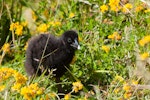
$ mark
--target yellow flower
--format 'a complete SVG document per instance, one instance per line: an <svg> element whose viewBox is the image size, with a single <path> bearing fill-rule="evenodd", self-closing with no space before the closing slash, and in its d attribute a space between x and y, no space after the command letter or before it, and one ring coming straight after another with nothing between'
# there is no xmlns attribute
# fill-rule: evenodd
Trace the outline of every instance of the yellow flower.
<svg viewBox="0 0 150 100"><path fill-rule="evenodd" d="M16 81L16 83L23 84L27 81L27 77L24 76L20 73L17 72L13 75Z"/></svg>
<svg viewBox="0 0 150 100"><path fill-rule="evenodd" d="M44 90L40 89L38 90L37 91L37 95L39 95L43 93L43 91Z"/></svg>
<svg viewBox="0 0 150 100"><path fill-rule="evenodd" d="M122 9L122 12L127 13L128 11L128 10L132 9L133 5L132 7L132 4L128 3L124 5Z"/></svg>
<svg viewBox="0 0 150 100"><path fill-rule="evenodd" d="M124 78L120 76L116 75L118 76L115 76L115 80L117 80L121 82L124 81Z"/></svg>
<svg viewBox="0 0 150 100"><path fill-rule="evenodd" d="M69 18L72 18L76 15L75 14L71 12L69 15Z"/></svg>
<svg viewBox="0 0 150 100"><path fill-rule="evenodd" d="M19 24L19 22L15 22L17 23L11 23L10 28L9 30L12 31L16 29L16 28Z"/></svg>
<svg viewBox="0 0 150 100"><path fill-rule="evenodd" d="M2 48L3 51L5 52L9 52L10 50L10 44L9 43L5 43Z"/></svg>
<svg viewBox="0 0 150 100"><path fill-rule="evenodd" d="M139 45L142 46L143 46L148 43L148 42L142 39L143 40L139 40Z"/></svg>
<svg viewBox="0 0 150 100"><path fill-rule="evenodd" d="M2 67L4 68L0 68L0 82L6 80L7 79L14 74L15 70L14 70L10 68L6 68Z"/></svg>
<svg viewBox="0 0 150 100"><path fill-rule="evenodd" d="M59 21L55 21L55 26L60 26L61 24L61 22Z"/></svg>
<svg viewBox="0 0 150 100"><path fill-rule="evenodd" d="M110 6L115 5L119 5L120 0L109 0L109 4Z"/></svg>
<svg viewBox="0 0 150 100"><path fill-rule="evenodd" d="M49 22L48 25L54 27L60 26L61 24L61 22L59 21L51 21L53 22Z"/></svg>
<svg viewBox="0 0 150 100"><path fill-rule="evenodd" d="M132 84L134 85L138 85L138 81L134 80L132 80Z"/></svg>
<svg viewBox="0 0 150 100"><path fill-rule="evenodd" d="M144 54L140 54L140 56L141 60L145 60L149 57L149 53L147 52L142 53Z"/></svg>
<svg viewBox="0 0 150 100"><path fill-rule="evenodd" d="M23 21L25 22L21 22L21 25L24 27L26 27L28 23L27 21Z"/></svg>
<svg viewBox="0 0 150 100"><path fill-rule="evenodd" d="M23 27L23 26L18 23L20 22L15 22L17 23L11 23L9 31L10 30L11 31L15 31L15 34L19 36L22 35Z"/></svg>
<svg viewBox="0 0 150 100"><path fill-rule="evenodd" d="M18 91L19 93L21 86L21 84L20 83L16 83L10 88L14 91Z"/></svg>
<svg viewBox="0 0 150 100"><path fill-rule="evenodd" d="M112 40L116 39L114 40L120 40L121 38L121 36L117 33L119 32L115 32L107 37L110 39L114 39Z"/></svg>
<svg viewBox="0 0 150 100"><path fill-rule="evenodd" d="M131 90L131 86L130 86L126 84L124 84L123 89L124 90L127 92Z"/></svg>
<svg viewBox="0 0 150 100"><path fill-rule="evenodd" d="M111 10L117 12L121 9L121 6L111 6Z"/></svg>
<svg viewBox="0 0 150 100"><path fill-rule="evenodd" d="M48 27L48 24L47 26L44 22L44 24L42 24L37 27L37 31L39 32L43 32L42 33L47 31Z"/></svg>
<svg viewBox="0 0 150 100"><path fill-rule="evenodd" d="M114 88L114 93L117 94L119 93L120 89L121 88L116 88L115 90Z"/></svg>
<svg viewBox="0 0 150 100"><path fill-rule="evenodd" d="M130 93L126 92L125 91L124 98L126 99L130 99L130 98L132 95L132 93L128 92Z"/></svg>
<svg viewBox="0 0 150 100"><path fill-rule="evenodd" d="M22 33L23 29L23 26L21 25L17 25L19 26L16 26L15 34L19 36L21 36L23 32Z"/></svg>
<svg viewBox="0 0 150 100"><path fill-rule="evenodd" d="M110 10L113 11L118 12L121 8L120 4L119 6L120 0L109 0L109 2Z"/></svg>
<svg viewBox="0 0 150 100"><path fill-rule="evenodd" d="M73 84L73 91L77 92L83 88L83 84L79 81L77 82L73 82L72 86Z"/></svg>
<svg viewBox="0 0 150 100"><path fill-rule="evenodd" d="M15 83L11 88L11 89L16 91L20 91L21 86L26 82L27 78L15 70L11 69L13 68L8 68L2 67L4 68L0 68L0 82L4 81L10 77L14 76L12 77L14 77L16 82Z"/></svg>
<svg viewBox="0 0 150 100"><path fill-rule="evenodd" d="M136 7L135 10L137 12L139 12L143 10L145 8L141 5L140 5Z"/></svg>
<svg viewBox="0 0 150 100"><path fill-rule="evenodd" d="M100 7L100 11L103 13L108 10L108 6L107 5L103 5L101 6Z"/></svg>
<svg viewBox="0 0 150 100"><path fill-rule="evenodd" d="M35 22L37 18L37 17L34 11L32 11L32 17Z"/></svg>
<svg viewBox="0 0 150 100"><path fill-rule="evenodd" d="M143 38L144 39L139 40L139 45L142 46L143 46L150 42L150 35L148 35Z"/></svg>
<svg viewBox="0 0 150 100"><path fill-rule="evenodd" d="M5 89L5 85L1 85L0 88L0 92L1 92Z"/></svg>
<svg viewBox="0 0 150 100"><path fill-rule="evenodd" d="M64 100L68 100L72 97L71 96L70 94L66 94L64 97Z"/></svg>
<svg viewBox="0 0 150 100"><path fill-rule="evenodd" d="M29 90L25 87L24 86L21 90L21 95L23 95L26 100L31 100L32 98L32 96Z"/></svg>
<svg viewBox="0 0 150 100"><path fill-rule="evenodd" d="M109 53L110 49L110 47L105 45L102 46L102 50L103 50L107 53Z"/></svg>
<svg viewBox="0 0 150 100"><path fill-rule="evenodd" d="M150 12L150 9L147 9L143 12L147 13Z"/></svg>
<svg viewBox="0 0 150 100"><path fill-rule="evenodd" d="M11 23L9 30L12 31L13 31L15 27L15 23Z"/></svg>
<svg viewBox="0 0 150 100"><path fill-rule="evenodd" d="M43 93L43 89L37 86L39 85L36 83L35 84L31 84L28 86L26 86L22 88L20 93L22 94L20 95L23 95L25 99L30 100L38 95L42 94Z"/></svg>
<svg viewBox="0 0 150 100"><path fill-rule="evenodd" d="M46 99L40 98L40 100L45 100ZM46 100L47 100L47 99Z"/></svg>

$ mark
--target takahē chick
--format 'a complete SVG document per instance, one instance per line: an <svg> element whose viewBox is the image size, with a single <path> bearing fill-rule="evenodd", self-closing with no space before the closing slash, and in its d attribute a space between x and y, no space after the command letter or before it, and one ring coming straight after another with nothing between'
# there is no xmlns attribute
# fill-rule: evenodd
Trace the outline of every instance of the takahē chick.
<svg viewBox="0 0 150 100"><path fill-rule="evenodd" d="M26 71L29 76L32 76L41 75L44 71L46 75L47 74L49 73L49 70L56 69L53 73L56 78L57 79L58 79L67 71L65 67L69 68L69 64L70 64L75 54L75 51L80 48L78 39L78 35L76 31L72 30L67 30L69 31L64 32L61 37L57 38L54 36L50 34L41 34L30 39L26 53L26 57L25 66ZM42 68L39 67L43 66L42 67Z"/></svg>

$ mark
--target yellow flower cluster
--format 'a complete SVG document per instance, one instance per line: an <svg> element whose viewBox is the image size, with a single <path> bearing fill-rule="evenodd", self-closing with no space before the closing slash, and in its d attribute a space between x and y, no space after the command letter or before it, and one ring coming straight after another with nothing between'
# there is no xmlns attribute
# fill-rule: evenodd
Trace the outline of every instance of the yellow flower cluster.
<svg viewBox="0 0 150 100"><path fill-rule="evenodd" d="M118 32L115 32L107 37L110 39L115 40L120 40L121 39L121 35L118 34Z"/></svg>
<svg viewBox="0 0 150 100"><path fill-rule="evenodd" d="M15 74L13 75L17 83L24 84L26 82L27 78L20 73L16 72L17 73L13 73Z"/></svg>
<svg viewBox="0 0 150 100"><path fill-rule="evenodd" d="M107 5L104 5L100 6L100 11L103 13L107 11L108 11L108 6Z"/></svg>
<svg viewBox="0 0 150 100"><path fill-rule="evenodd" d="M125 91L124 96L125 99L130 99L130 98L132 95L132 87L129 85L127 85L129 84L125 82L123 86L123 90Z"/></svg>
<svg viewBox="0 0 150 100"><path fill-rule="evenodd" d="M128 13L128 11L132 9L133 5L132 7L132 4L128 3L124 5L122 9L123 14L124 13Z"/></svg>
<svg viewBox="0 0 150 100"><path fill-rule="evenodd" d="M120 82L124 81L124 78L120 76L116 75L118 76L115 76L115 81L119 81Z"/></svg>
<svg viewBox="0 0 150 100"><path fill-rule="evenodd" d="M75 14L71 12L69 15L69 18L72 18L76 15Z"/></svg>
<svg viewBox="0 0 150 100"><path fill-rule="evenodd" d="M75 93L79 91L80 90L82 90L83 86L83 85L79 80L78 82L74 82L72 83L73 87L73 90Z"/></svg>
<svg viewBox="0 0 150 100"><path fill-rule="evenodd" d="M56 27L61 26L61 22L59 21L51 21L50 23L49 21L49 26Z"/></svg>
<svg viewBox="0 0 150 100"><path fill-rule="evenodd" d="M136 13L143 11L146 13L150 12L150 8L148 7L146 3L140 3L136 6L135 11L136 12L138 12Z"/></svg>
<svg viewBox="0 0 150 100"><path fill-rule="evenodd" d="M64 100L70 100L71 96L71 94L67 94L64 96Z"/></svg>
<svg viewBox="0 0 150 100"><path fill-rule="evenodd" d="M10 68L6 68L2 67L4 68L0 68L0 82L4 81L14 74L16 71Z"/></svg>
<svg viewBox="0 0 150 100"><path fill-rule="evenodd" d="M21 74L17 72L15 73L13 74L15 75L13 75L16 81L12 88L12 90L15 90L19 92L20 89L22 85L26 83L27 79L27 77L26 77Z"/></svg>
<svg viewBox="0 0 150 100"><path fill-rule="evenodd" d="M11 68L1 68L0 71L0 82L2 82L13 76L15 79L15 83L12 87L12 90L16 90L19 91L20 87L24 84L26 83L27 77L24 76L20 73L15 70L14 70Z"/></svg>
<svg viewBox="0 0 150 100"><path fill-rule="evenodd" d="M114 79L111 83L111 85L113 85L119 84L124 82L124 78L118 75L117 76L116 75ZM115 87L114 92L116 94L117 94L123 89L120 87ZM118 86L119 86L120 85L118 85Z"/></svg>
<svg viewBox="0 0 150 100"><path fill-rule="evenodd" d="M24 27L26 27L28 23L26 22L28 21L25 21L21 22L21 25Z"/></svg>
<svg viewBox="0 0 150 100"><path fill-rule="evenodd" d="M73 92L77 93L78 91L83 89L83 84L79 81L75 82L73 82L72 85L73 85L72 90L72 92L69 93L64 96L64 100L70 100L71 96L71 93Z"/></svg>
<svg viewBox="0 0 150 100"><path fill-rule="evenodd" d="M149 53L147 52L142 53L144 54L140 54L140 56L141 60L145 60L149 57Z"/></svg>
<svg viewBox="0 0 150 100"><path fill-rule="evenodd" d="M23 87L21 90L21 95L23 95L26 100L32 100L32 98L34 98L38 95L39 95L43 93L43 88L38 87L38 85L36 82L35 84L31 84L28 86Z"/></svg>
<svg viewBox="0 0 150 100"><path fill-rule="evenodd" d="M0 85L0 92L4 90L5 89L5 85Z"/></svg>
<svg viewBox="0 0 150 100"><path fill-rule="evenodd" d="M10 30L11 31L15 31L15 34L19 36L21 36L23 32L22 33L23 29L23 26L24 28L27 24L27 22L22 22L20 25L19 22L14 22L16 23L11 23L9 31Z"/></svg>
<svg viewBox="0 0 150 100"><path fill-rule="evenodd" d="M118 75L117 76L116 75L114 79L111 83L112 85L117 84L119 82L120 83L124 82L124 78Z"/></svg>
<svg viewBox="0 0 150 100"><path fill-rule="evenodd" d="M127 100L131 98L131 96L134 96L133 92L135 91L134 88L131 87L134 85L138 85L138 81L134 80L126 80L122 77L117 75L111 83L113 87L114 86L115 86L113 92L118 95L120 92L124 92L123 96L124 97L120 99L122 99L125 100L123 99ZM122 95L121 93L120 95Z"/></svg>
<svg viewBox="0 0 150 100"><path fill-rule="evenodd" d="M140 46L144 46L150 42L150 35L148 35L143 38L144 39L139 40L139 44Z"/></svg>
<svg viewBox="0 0 150 100"><path fill-rule="evenodd" d="M123 90L128 91L132 90L131 89L131 86L126 84L123 86Z"/></svg>
<svg viewBox="0 0 150 100"><path fill-rule="evenodd" d="M5 43L2 48L2 49L5 53L10 51L10 44L9 43Z"/></svg>
<svg viewBox="0 0 150 100"><path fill-rule="evenodd" d="M37 28L37 31L41 33L47 32L49 27L52 26L53 27L57 27L61 25L61 22L59 21L52 21L47 24L44 23L39 25Z"/></svg>
<svg viewBox="0 0 150 100"><path fill-rule="evenodd" d="M121 8L120 4L119 6L120 0L109 0L109 2L110 10L113 11L118 12Z"/></svg>
<svg viewBox="0 0 150 100"><path fill-rule="evenodd" d="M137 12L139 12L143 10L145 8L141 5L140 5L136 7L135 10Z"/></svg>
<svg viewBox="0 0 150 100"><path fill-rule="evenodd" d="M125 92L124 97L124 99L129 100L132 95L133 94L129 92Z"/></svg>
<svg viewBox="0 0 150 100"><path fill-rule="evenodd" d="M37 27L37 31L43 33L47 31L49 27L48 25L44 23L45 24L41 24Z"/></svg>
<svg viewBox="0 0 150 100"><path fill-rule="evenodd" d="M110 10L116 12L121 11L126 14L127 13L133 8L132 4L131 3L127 3L123 4L122 1L123 0L109 0L108 6L107 4L102 5L101 7L100 5L100 11L103 13L109 10L107 9L110 8ZM145 13L150 12L150 10L145 3L139 3L134 9L134 11L138 13L139 12L144 10Z"/></svg>
<svg viewBox="0 0 150 100"><path fill-rule="evenodd" d="M114 88L114 93L117 94L122 90L120 88L116 88L115 90Z"/></svg>
<svg viewBox="0 0 150 100"><path fill-rule="evenodd" d="M102 46L102 50L103 50L107 53L109 53L110 49L110 47L105 45Z"/></svg>
<svg viewBox="0 0 150 100"><path fill-rule="evenodd" d="M132 80L132 84L134 85L138 85L138 81L134 80Z"/></svg>

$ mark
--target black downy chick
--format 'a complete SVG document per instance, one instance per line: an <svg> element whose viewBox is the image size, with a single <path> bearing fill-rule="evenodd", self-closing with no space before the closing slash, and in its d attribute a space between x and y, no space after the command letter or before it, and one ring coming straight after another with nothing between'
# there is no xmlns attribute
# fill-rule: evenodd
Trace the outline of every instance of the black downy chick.
<svg viewBox="0 0 150 100"><path fill-rule="evenodd" d="M67 30L69 31L64 32L61 37L57 38L54 36L50 34L41 34L30 39L26 53L25 69L28 75L31 76L37 76L41 75L45 70L47 70L46 73L44 74L48 74L49 72L48 70L57 69L52 73L54 74L56 78L56 82L58 82L60 81L60 77L67 71L65 67L69 68L69 64L70 64L75 54L75 51L80 48L78 39L78 35L76 31L72 30ZM42 69L40 68L42 65ZM60 87L61 86L57 87L60 88ZM44 71L43 70L44 68Z"/></svg>

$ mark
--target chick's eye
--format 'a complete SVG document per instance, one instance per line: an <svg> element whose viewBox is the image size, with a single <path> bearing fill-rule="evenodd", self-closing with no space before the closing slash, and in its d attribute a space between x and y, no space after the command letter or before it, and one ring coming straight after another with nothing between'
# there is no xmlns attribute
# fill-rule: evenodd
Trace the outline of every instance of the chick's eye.
<svg viewBox="0 0 150 100"><path fill-rule="evenodd" d="M71 38L68 38L67 42L68 41L70 44L72 42Z"/></svg>

